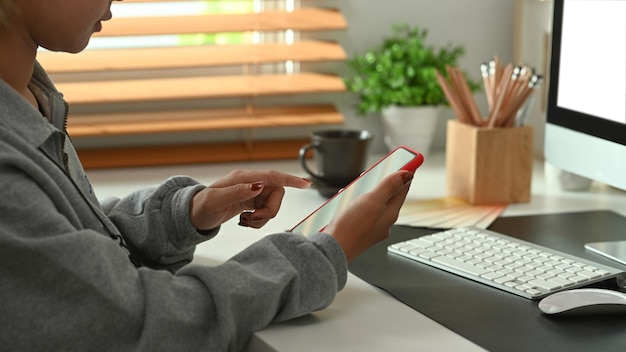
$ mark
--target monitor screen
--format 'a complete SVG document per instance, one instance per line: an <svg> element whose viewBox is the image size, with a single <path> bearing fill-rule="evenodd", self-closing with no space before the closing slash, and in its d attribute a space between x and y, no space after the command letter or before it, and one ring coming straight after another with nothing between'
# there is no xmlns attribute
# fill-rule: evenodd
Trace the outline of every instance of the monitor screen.
<svg viewBox="0 0 626 352"><path fill-rule="evenodd" d="M554 0L551 61L549 76L549 89L544 149L546 160L557 168L622 189L626 190L626 0Z"/></svg>

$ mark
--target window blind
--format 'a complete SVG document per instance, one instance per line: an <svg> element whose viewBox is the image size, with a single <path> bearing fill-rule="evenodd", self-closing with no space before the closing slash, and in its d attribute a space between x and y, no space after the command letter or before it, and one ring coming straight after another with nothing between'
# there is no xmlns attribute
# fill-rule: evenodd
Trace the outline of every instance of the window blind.
<svg viewBox="0 0 626 352"><path fill-rule="evenodd" d="M69 134L75 141L120 136L158 136L159 145L112 146L77 148L85 167L94 168L238 160L252 160L296 157L299 147L307 141L302 139L256 139L254 131L263 128L314 126L322 124L342 124L343 118L329 97L346 90L342 79L319 63L342 63L347 55L337 41L316 38L317 33L332 34L347 28L345 18L337 9L324 5L325 1L251 0L125 0L115 4L120 10L135 5L135 12L129 11L130 15L117 16L114 7L114 19L104 23L102 32L95 34L89 47L79 55L41 51L37 58L50 74L70 105ZM240 130L243 137L237 140L217 143L168 143L168 134L204 131L221 131ZM151 14L138 6L154 8L158 6L173 10L169 13ZM189 4L195 11L180 14L176 9ZM295 96L316 97L299 104L293 103ZM106 44L116 41L123 44Z"/></svg>

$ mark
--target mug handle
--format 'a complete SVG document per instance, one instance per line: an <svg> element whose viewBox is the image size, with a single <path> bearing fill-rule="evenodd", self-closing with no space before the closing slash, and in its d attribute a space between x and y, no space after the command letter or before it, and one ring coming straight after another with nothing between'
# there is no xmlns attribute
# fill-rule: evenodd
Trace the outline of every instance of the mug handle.
<svg viewBox="0 0 626 352"><path fill-rule="evenodd" d="M314 172L309 168L307 163L306 160L306 154L310 149L314 149L318 147L317 145L312 144L308 144L300 148L299 153L299 160L302 167L313 179L323 182L326 182L325 179Z"/></svg>

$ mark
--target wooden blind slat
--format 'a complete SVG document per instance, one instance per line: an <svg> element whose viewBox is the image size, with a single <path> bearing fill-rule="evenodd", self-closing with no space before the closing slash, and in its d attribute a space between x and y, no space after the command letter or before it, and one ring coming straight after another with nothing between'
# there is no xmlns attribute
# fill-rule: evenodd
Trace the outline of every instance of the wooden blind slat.
<svg viewBox="0 0 626 352"><path fill-rule="evenodd" d="M203 33L212 33L258 31L275 31L292 29L299 31L339 30L347 28L347 24L342 14L335 9L313 8L304 8L292 12L280 11L272 11L250 14L191 15L185 16L141 17L119 17L105 23L102 32L95 33L94 36L128 36Z"/></svg>
<svg viewBox="0 0 626 352"><path fill-rule="evenodd" d="M344 81L339 76L311 73L303 73L295 75L252 75L213 77L182 77L133 80L124 80L85 82L75 82L57 83L58 89L63 92L66 99L72 105L86 104L122 103L137 102L188 100L212 98L246 97L280 95L288 95L309 93L340 92L345 91Z"/></svg>
<svg viewBox="0 0 626 352"><path fill-rule="evenodd" d="M160 69L239 65L247 64L251 65L292 60L303 62L338 61L346 59L346 53L339 44L332 42L310 41L303 41L289 45L282 43L270 43L254 45L176 47L156 48L114 49L106 50L88 50L78 55L63 53L43 51L38 54L38 59L50 74L123 70Z"/></svg>
<svg viewBox="0 0 626 352"><path fill-rule="evenodd" d="M170 2L174 3L179 2L203 2L208 0L122 0L123 4L130 3L153 3Z"/></svg>
<svg viewBox="0 0 626 352"><path fill-rule="evenodd" d="M319 106L265 107L258 107L249 112L244 109L231 109L209 110L205 109L127 113L119 114L98 114L73 116L68 126L68 131L72 137L93 137L111 135L131 135L136 134L182 132L250 128L315 125L324 124L339 124L343 122L342 116L333 106L327 105Z"/></svg>
<svg viewBox="0 0 626 352"><path fill-rule="evenodd" d="M240 141L221 143L206 143L158 146L145 146L85 149L77 151L84 167L88 169L147 166L183 164L242 161L288 159L297 159L299 148L309 142L309 137L289 140L256 141L252 143Z"/></svg>
<svg viewBox="0 0 626 352"><path fill-rule="evenodd" d="M278 10L284 3L267 1L262 12L242 14L205 14L162 16L152 17L141 14L131 17L115 17L103 24L103 31L95 34L99 39L129 37L140 42L136 48L94 49L99 45L109 46L110 40L94 40L93 47L77 55L41 51L37 58L47 69L72 108L67 132L79 142L83 138L130 136L228 130L250 131L259 128L298 126L338 125L343 123L343 117L326 96L304 100L314 102L306 106L294 106L289 96L345 92L344 81L336 74L310 72L323 66L298 64L309 62L345 61L346 53L338 43L316 40L302 41L301 32L345 30L348 26L344 17L338 10L314 1L301 0L293 11ZM122 145L110 146L88 143L97 148L77 150L86 168L242 160L258 160L297 157L298 150L306 141L306 137L289 140L261 140L253 133L245 133L245 140L211 144L152 145L159 137L153 135L151 145L126 147ZM174 37L167 38L169 47L162 47L138 48L157 39L142 36L198 34L219 34L233 32L261 32L260 36L243 36L251 44L241 44L185 46L185 40ZM126 3L157 3L177 3L191 0L125 0ZM205 108L215 99L220 109ZM279 106L265 107L270 100ZM303 3L315 3L308 8ZM290 44L274 42L288 40ZM202 106L191 109L189 105Z"/></svg>
<svg viewBox="0 0 626 352"><path fill-rule="evenodd" d="M119 0L123 2L122 3L122 4L131 3L158 3L169 2L173 3L180 2L201 2L212 1L210 0ZM325 0L300 0L301 3L313 3L322 2ZM269 2L273 2L277 0L264 0L262 1ZM230 0L230 2L241 1L243 0Z"/></svg>

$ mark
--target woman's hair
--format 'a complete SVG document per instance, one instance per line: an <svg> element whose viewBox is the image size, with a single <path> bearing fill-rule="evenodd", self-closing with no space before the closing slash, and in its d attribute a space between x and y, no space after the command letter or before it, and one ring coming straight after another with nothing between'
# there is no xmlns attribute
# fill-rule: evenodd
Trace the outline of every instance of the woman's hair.
<svg viewBox="0 0 626 352"><path fill-rule="evenodd" d="M0 27L6 25L8 20L8 18L12 9L14 4L14 0L0 0Z"/></svg>

